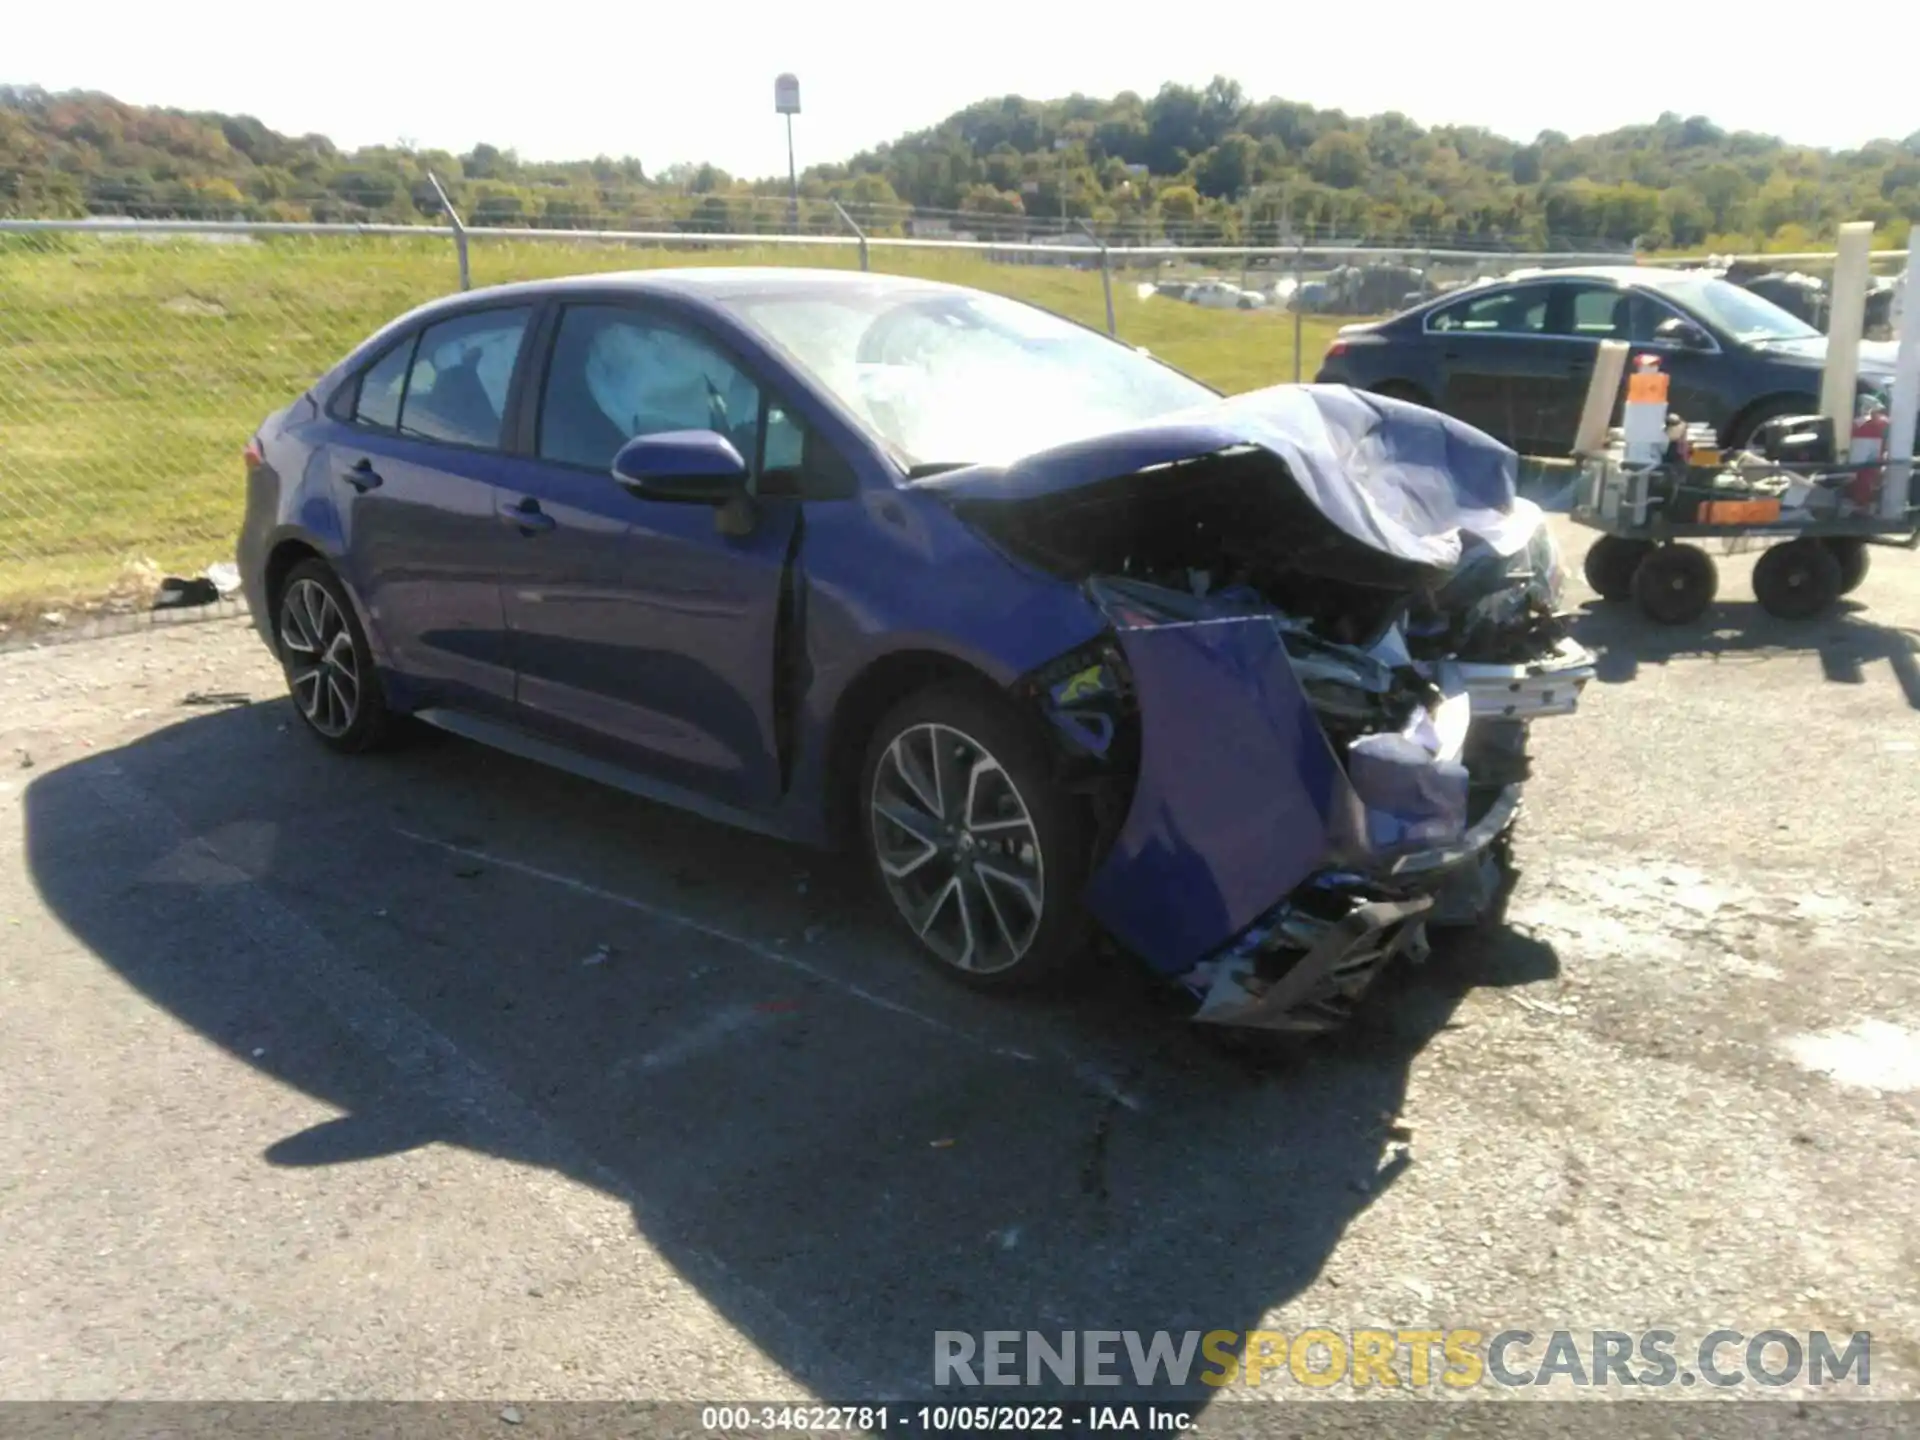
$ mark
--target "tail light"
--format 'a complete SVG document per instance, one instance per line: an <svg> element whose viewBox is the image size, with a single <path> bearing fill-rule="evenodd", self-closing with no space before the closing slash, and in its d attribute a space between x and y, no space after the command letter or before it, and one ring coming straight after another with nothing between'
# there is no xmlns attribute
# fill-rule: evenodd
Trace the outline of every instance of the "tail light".
<svg viewBox="0 0 1920 1440"><path fill-rule="evenodd" d="M1326 358L1330 359L1346 354L1349 348L1349 341L1336 338L1329 346L1326 352Z"/></svg>
<svg viewBox="0 0 1920 1440"><path fill-rule="evenodd" d="M250 471L264 463L264 454L257 435L248 441L242 452L246 467Z"/></svg>

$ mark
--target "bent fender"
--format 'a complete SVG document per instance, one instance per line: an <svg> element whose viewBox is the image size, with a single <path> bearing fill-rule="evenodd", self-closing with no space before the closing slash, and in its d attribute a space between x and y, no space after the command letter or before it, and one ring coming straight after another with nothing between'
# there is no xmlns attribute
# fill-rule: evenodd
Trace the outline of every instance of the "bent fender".
<svg viewBox="0 0 1920 1440"><path fill-rule="evenodd" d="M1271 618L1250 617L1118 629L1116 634L1133 677L1141 718L1140 768L1131 807L1108 855L1089 881L1084 900L1095 917L1120 941L1164 975L1179 975L1237 934L1317 869L1363 850L1363 811L1299 682Z"/></svg>

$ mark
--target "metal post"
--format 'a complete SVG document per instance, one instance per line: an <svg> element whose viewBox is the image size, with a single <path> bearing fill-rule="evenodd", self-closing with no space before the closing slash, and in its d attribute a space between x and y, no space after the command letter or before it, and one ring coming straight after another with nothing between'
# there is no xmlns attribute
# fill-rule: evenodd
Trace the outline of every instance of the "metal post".
<svg viewBox="0 0 1920 1440"><path fill-rule="evenodd" d="M471 287L468 242L465 225L437 176L430 169L428 177L453 229L457 252L461 291L468 291Z"/></svg>
<svg viewBox="0 0 1920 1440"><path fill-rule="evenodd" d="M1059 184L1061 233L1063 237L1068 231L1068 219L1066 185L1068 172L1067 153L1070 142L1065 136L1055 138L1054 148L1060 159L1061 167Z"/></svg>
<svg viewBox="0 0 1920 1440"><path fill-rule="evenodd" d="M786 113L787 146L789 155L790 189L790 222L793 233L799 234L799 201L793 139L793 122L791 113Z"/></svg>
<svg viewBox="0 0 1920 1440"><path fill-rule="evenodd" d="M1912 462L1916 425L1920 423L1920 224L1910 228L1903 288L1899 293L1900 313L1896 334L1898 343L1890 408L1888 449L1890 461L1883 482L1880 511L1881 519L1898 520L1905 517L1910 502Z"/></svg>
<svg viewBox="0 0 1920 1440"><path fill-rule="evenodd" d="M1082 219L1076 222L1080 230L1098 246L1108 333L1110 337L1117 338L1117 327L1113 296L1109 251L1108 244Z"/></svg>
<svg viewBox="0 0 1920 1440"><path fill-rule="evenodd" d="M1869 269L1872 226L1870 222L1851 222L1840 225L1834 274L1830 291L1831 303L1827 342L1822 372L1819 412L1831 419L1839 458L1848 456L1856 413L1856 383Z"/></svg>
<svg viewBox="0 0 1920 1440"><path fill-rule="evenodd" d="M861 271L870 271L870 260L868 240L864 231L852 218L838 200L829 200L840 219L857 238Z"/></svg>
<svg viewBox="0 0 1920 1440"><path fill-rule="evenodd" d="M1304 249L1302 237L1296 234L1293 272L1295 285L1293 297L1293 380L1297 385L1302 379L1304 280Z"/></svg>

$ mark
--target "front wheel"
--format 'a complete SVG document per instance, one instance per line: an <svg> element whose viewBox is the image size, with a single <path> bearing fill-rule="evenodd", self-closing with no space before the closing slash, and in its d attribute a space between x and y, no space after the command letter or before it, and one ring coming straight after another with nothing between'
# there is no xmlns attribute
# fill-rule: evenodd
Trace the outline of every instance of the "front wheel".
<svg viewBox="0 0 1920 1440"><path fill-rule="evenodd" d="M1717 570L1711 557L1699 547L1688 544L1670 544L1656 548L1642 559L1634 574L1632 584L1633 597L1644 614L1659 623L1671 625L1685 624L1702 616L1717 594Z"/></svg>
<svg viewBox="0 0 1920 1440"><path fill-rule="evenodd" d="M1634 576L1643 559L1656 547L1649 541L1625 538L1610 534L1603 534L1595 540L1585 556L1583 570L1588 584L1604 602L1622 602L1632 597Z"/></svg>
<svg viewBox="0 0 1920 1440"><path fill-rule="evenodd" d="M988 988L1022 988L1057 978L1075 968L1086 956L1091 928L1078 902L1089 864L1087 826L1077 806L1050 783L1041 740L1011 704L973 685L948 684L933 687L901 702L876 728L861 776L868 852L880 888L922 951L964 981Z"/></svg>

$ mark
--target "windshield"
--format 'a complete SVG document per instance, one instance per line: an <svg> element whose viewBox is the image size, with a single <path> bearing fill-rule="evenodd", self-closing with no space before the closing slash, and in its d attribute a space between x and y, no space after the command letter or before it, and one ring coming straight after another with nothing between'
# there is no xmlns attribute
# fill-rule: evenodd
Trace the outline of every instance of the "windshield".
<svg viewBox="0 0 1920 1440"><path fill-rule="evenodd" d="M1028 305L977 292L846 291L841 293L742 298L729 307L796 358L816 380L884 438L909 470L975 463L1005 463L1037 450L1140 423L1214 400L1215 392L1129 347Z"/></svg>
<svg viewBox="0 0 1920 1440"><path fill-rule="evenodd" d="M1723 280L1703 276L1663 281L1658 288L1722 330L1744 342L1819 338L1819 331L1758 294Z"/></svg>

